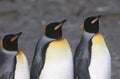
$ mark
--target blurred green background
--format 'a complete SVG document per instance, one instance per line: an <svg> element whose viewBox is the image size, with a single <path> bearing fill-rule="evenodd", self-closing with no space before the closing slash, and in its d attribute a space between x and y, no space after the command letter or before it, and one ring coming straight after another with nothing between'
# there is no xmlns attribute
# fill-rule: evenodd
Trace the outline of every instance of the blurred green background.
<svg viewBox="0 0 120 79"><path fill-rule="evenodd" d="M30 66L33 57L35 45L36 45L37 41L42 33L43 33L43 26L51 22L60 21L64 19L65 19L69 20L64 24L63 29L64 38L65 36L68 40L72 49L73 53L80 39L81 35L81 26L86 17L96 15L102 14L102 18L100 20L100 31L103 35L110 51L110 52L112 59L112 79L120 79L120 0L74 0L0 0L0 38L2 38L5 34L12 33L23 32L23 34L20 39L19 42L19 47L26 55L28 59Z"/></svg>

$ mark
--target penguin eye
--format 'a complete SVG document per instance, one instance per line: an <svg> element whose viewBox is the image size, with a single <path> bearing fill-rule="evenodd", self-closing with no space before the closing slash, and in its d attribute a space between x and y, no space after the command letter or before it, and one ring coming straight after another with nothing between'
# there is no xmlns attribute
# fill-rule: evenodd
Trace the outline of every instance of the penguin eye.
<svg viewBox="0 0 120 79"><path fill-rule="evenodd" d="M99 18L96 18L90 22L92 23L90 24L94 24L98 19Z"/></svg>
<svg viewBox="0 0 120 79"><path fill-rule="evenodd" d="M15 41L18 37L18 35L14 36L10 41L12 42Z"/></svg>
<svg viewBox="0 0 120 79"><path fill-rule="evenodd" d="M62 25L62 23L61 23L55 27L54 30L58 30Z"/></svg>

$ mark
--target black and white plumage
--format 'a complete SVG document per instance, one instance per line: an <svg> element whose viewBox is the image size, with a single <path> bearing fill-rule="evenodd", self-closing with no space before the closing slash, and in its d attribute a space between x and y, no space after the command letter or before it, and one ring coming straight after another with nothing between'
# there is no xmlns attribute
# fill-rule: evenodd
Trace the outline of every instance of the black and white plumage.
<svg viewBox="0 0 120 79"><path fill-rule="evenodd" d="M30 75L29 70L27 59L23 52L18 48L18 40L19 36L23 33L19 32L21 33L13 34L9 34L3 37L2 41L1 39L0 56L0 79L30 79Z"/></svg>
<svg viewBox="0 0 120 79"><path fill-rule="evenodd" d="M48 24L45 29L45 33L39 40L36 46L35 52L31 68L31 79L73 79L73 61L71 49L66 39L64 38L62 38L62 26L66 20L64 20L60 22L56 22Z"/></svg>
<svg viewBox="0 0 120 79"><path fill-rule="evenodd" d="M101 33L99 33L99 17L101 16L91 16L93 17L88 17L84 22L83 26L83 30L80 42L77 47L75 52L74 59L74 64L75 74L74 78L77 79L111 79L111 59L109 51L103 37Z"/></svg>

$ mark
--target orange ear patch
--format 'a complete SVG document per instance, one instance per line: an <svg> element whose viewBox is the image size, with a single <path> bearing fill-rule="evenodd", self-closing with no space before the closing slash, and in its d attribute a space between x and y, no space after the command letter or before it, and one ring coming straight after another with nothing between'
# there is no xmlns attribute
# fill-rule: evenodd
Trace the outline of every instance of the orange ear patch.
<svg viewBox="0 0 120 79"><path fill-rule="evenodd" d="M82 24L81 28L84 30L84 24Z"/></svg>
<svg viewBox="0 0 120 79"><path fill-rule="evenodd" d="M0 49L2 46L2 41L0 39Z"/></svg>
<svg viewBox="0 0 120 79"><path fill-rule="evenodd" d="M43 32L46 33L46 26L43 27Z"/></svg>

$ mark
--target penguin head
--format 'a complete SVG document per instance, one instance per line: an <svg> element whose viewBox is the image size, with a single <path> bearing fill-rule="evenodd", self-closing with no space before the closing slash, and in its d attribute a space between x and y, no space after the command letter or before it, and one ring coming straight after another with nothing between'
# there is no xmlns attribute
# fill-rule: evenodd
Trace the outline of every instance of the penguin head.
<svg viewBox="0 0 120 79"><path fill-rule="evenodd" d="M19 36L23 33L21 32L20 32L16 34L9 34L3 37L3 41L2 39L3 44L3 48L9 51L18 51L18 40Z"/></svg>
<svg viewBox="0 0 120 79"><path fill-rule="evenodd" d="M62 36L62 28L63 24L67 21L66 19L60 22L54 22L47 25L45 29L45 35L50 38L57 39L61 38Z"/></svg>
<svg viewBox="0 0 120 79"><path fill-rule="evenodd" d="M98 33L99 31L99 18L102 16L100 15L96 16L88 17L84 22L84 26L83 26L85 31L91 33Z"/></svg>

